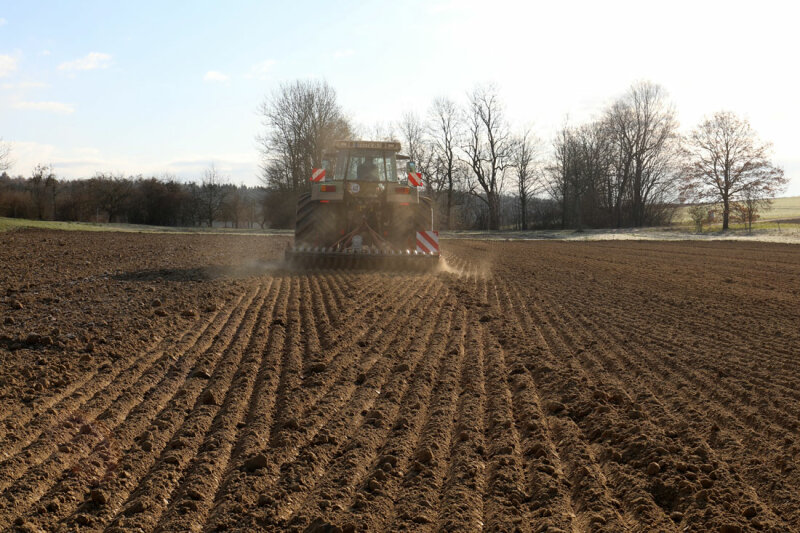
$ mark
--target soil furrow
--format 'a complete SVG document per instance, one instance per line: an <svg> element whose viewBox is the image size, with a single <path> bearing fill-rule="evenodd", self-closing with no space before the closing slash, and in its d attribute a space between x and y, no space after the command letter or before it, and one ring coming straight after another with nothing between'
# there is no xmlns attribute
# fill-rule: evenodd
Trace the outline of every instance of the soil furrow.
<svg viewBox="0 0 800 533"><path fill-rule="evenodd" d="M269 282L261 297L249 308L234 342L226 348L222 359L215 369L208 384L178 429L174 432L160 458L139 483L122 507L127 509L132 501L142 501L147 498L147 513L132 513L125 522L125 527L132 528L138 527L148 531L154 528L163 513L173 501L173 495L180 485L186 483L186 477L192 474L186 470L191 466L200 478L214 476L213 468L224 467L224 452L218 457L215 452L225 445L225 434L231 434L245 407L243 403L263 353L260 349L254 349L270 321L278 289ZM210 455L205 466L201 462L200 452L206 452Z"/></svg>
<svg viewBox="0 0 800 533"><path fill-rule="evenodd" d="M564 471L548 421L545 407L552 408L555 404L546 403L542 400L531 372L539 372L541 353L537 342L526 339L536 333L536 327L520 306L515 304L513 315L506 323L510 327L508 332L493 326L494 333L503 347L510 369L508 378L511 383L512 404L514 409L514 419L520 435L520 450L525 466L526 481L529 492L527 496L531 514L543 527L552 527L567 530L572 529L575 516ZM498 287L496 305L500 308L504 302L515 302L507 286Z"/></svg>
<svg viewBox="0 0 800 533"><path fill-rule="evenodd" d="M520 453L521 446L518 432L514 421L511 395L508 385L506 360L500 342L505 342L505 337L500 341L493 337L484 323L470 325L480 330L483 344L482 348L486 363L486 430L486 455L488 459L486 467L487 491L485 507L490 513L497 512L504 517L497 523L512 524L515 530L530 531L530 517L525 503L527 499L525 479ZM486 523L491 524L491 517Z"/></svg>
<svg viewBox="0 0 800 533"><path fill-rule="evenodd" d="M128 522L135 524L140 520L139 514L146 514L167 504L166 495L159 494L159 471L163 469L169 472L163 477L170 478L174 475L169 471L182 465L185 450L195 443L202 423L217 409L222 397L222 392L241 352L236 348L242 337L247 338L252 330L256 316L265 298L263 286L255 285L252 290L253 294L236 309L237 318L235 323L230 323L215 337L217 344L211 347L185 376L183 384L157 413L150 410L149 424L142 422L136 429L135 443L128 448L121 469L128 472L128 476L111 478L103 487L109 494L107 504L92 507L94 518L103 528L111 524L122 527ZM196 420L198 428L192 427Z"/></svg>
<svg viewBox="0 0 800 533"><path fill-rule="evenodd" d="M257 320L256 328L245 350L245 358L238 370L231 387L226 393L226 397L212 424L211 431L206 433L197 455L190 465L190 469L181 479L177 497L173 499L156 529L162 531L199 530L205 522L219 487L219 483L228 469L240 429L246 427L246 417L248 409L252 404L257 382L276 381L279 358L276 353L265 349L273 340L278 328L271 321L281 307L279 303L288 293L284 289L284 279L278 278Z"/></svg>
<svg viewBox="0 0 800 533"><path fill-rule="evenodd" d="M410 385L407 375L414 376L419 368L427 368L438 363L441 354L430 353L431 346L445 343L443 332L436 332L444 324L448 324L452 310L444 312L446 295L441 284L436 283L434 290L419 299L431 306L419 327L412 330L406 325L400 330L407 334L399 336L387 346L364 382L366 389L376 391L366 396L372 400L360 410L361 417L350 424L351 432L347 437L347 445L340 456L335 458L328 466L324 475L309 487L298 487L300 494L291 494L284 499L290 505L278 506L275 518L277 527L304 525L313 520L322 502L331 500L348 503L339 504L344 509L356 505L358 488L365 484L372 492L380 489L368 479L369 468L375 461L389 431L399 424L408 424L407 420L397 420L399 409L403 396ZM430 379L425 372L422 378Z"/></svg>
<svg viewBox="0 0 800 533"><path fill-rule="evenodd" d="M0 286L0 520L2 531L287 531L311 533L365 531L513 531L543 533L598 531L791 531L800 529L800 359L800 247L749 242L581 242L444 239L441 269L425 273L329 270L293 272L278 266L288 240L282 236L35 232L11 232L0 249Z"/></svg>
<svg viewBox="0 0 800 533"><path fill-rule="evenodd" d="M464 359L459 391L459 398L455 416L455 432L457 436L450 449L449 465L442 487L437 524L440 528L450 531L482 531L486 526L484 515L485 469L484 457L486 444L484 438L485 432L483 427L485 395L481 355L478 349L480 341L475 328L467 328ZM472 323L474 318L469 311L465 323Z"/></svg>
<svg viewBox="0 0 800 533"><path fill-rule="evenodd" d="M253 456L263 456L264 467L256 469L251 472L237 473L234 483L225 496L225 500L236 499L240 500L243 494L270 494L275 491L274 484L283 473L291 468L292 462L310 446L316 451L312 456L315 460L322 457L319 447L343 445L353 424L362 416L361 411L374 400L373 388L359 388L356 383L373 383L377 363L381 360L374 355L382 352L402 328L395 318L400 308L394 308L384 317L391 328L386 331L366 328L354 338L360 339L355 345L361 349L362 354L358 363L349 362L330 387L320 382L312 375L309 382L315 388L328 388L322 398L305 407L304 412L297 412L277 433L273 422L271 434L280 435L265 451L263 443L254 443L249 453ZM402 291L409 291L413 294L430 290L430 283L423 286L405 286ZM257 504L274 511L274 498L267 498ZM220 523L214 522L212 527L222 527ZM255 520L255 514L247 519Z"/></svg>
<svg viewBox="0 0 800 533"><path fill-rule="evenodd" d="M640 508L631 506L621 510L614 502L614 498L598 463L598 459L591 449L584 434L569 417L569 412L563 407L567 400L573 400L577 391L584 389L588 380L584 372L573 362L573 351L562 336L567 332L553 324L554 316L541 310L536 302L527 307L527 301L518 303L520 310L533 309L534 314L530 315L529 322L535 324L532 331L539 335L543 345L538 355L550 359L547 363L543 361L532 370L531 375L538 389L545 398L547 414L546 423L556 444L555 449L564 476L570 489L570 504L574 511L574 526L584 529L615 531L629 528L630 518L621 514L624 510L629 515L638 513Z"/></svg>
<svg viewBox="0 0 800 533"><path fill-rule="evenodd" d="M568 332L565 338L580 359L592 358L595 362L591 363L589 367L595 376L603 368L593 354L618 353L624 353L623 345L612 347L608 350L581 349L586 343L574 338L581 329L579 324L571 323L559 328L563 331ZM662 451L657 453L652 453L646 458L637 453L638 460L627 459L625 460L640 471L632 476L643 479L644 475L642 471L650 462L656 462L660 465L668 465L676 460L670 459L667 454ZM659 398L657 394L645 389L646 395L638 394L634 395L627 391L624 396L634 401L638 408L630 414L636 414L636 418L642 418L641 411L648 412L648 405L659 405ZM647 495L628 492L630 496L626 499L633 502L635 511L640 514L646 510L644 503L649 503ZM666 505L673 513L677 511L676 507L680 507L680 516L693 511L685 504L678 504L675 500L677 496L670 496ZM623 367L612 367L607 377L603 378L604 382L611 383L616 382L618 387L623 390L627 387L620 383L613 377L623 373ZM556 302L549 302L554 309L547 314L552 317L558 317L559 322L568 316L563 307ZM654 500L663 499L662 493L677 489L664 488L657 483L648 489ZM671 446L670 440L662 436L649 446L654 450L658 449L667 451ZM756 492L744 486L744 490L748 495L740 504L743 508L753 503L758 503ZM628 371L633 367L638 367L637 359L623 361L624 368ZM736 522L736 517L723 513L719 520L729 522ZM682 490L690 495L701 488L695 488L691 486L683 486ZM676 427L674 421L668 423L662 418L660 425L668 427ZM659 435L660 431L653 429L649 432L651 439ZM625 476L621 482L626 484L631 484L631 476ZM727 485L735 485L739 482L732 480L727 480ZM639 357L648 357L643 352ZM705 517L706 521L711 519L710 515ZM591 337L596 343L597 337ZM635 425L635 420L629 423ZM619 411L613 407L613 411ZM681 499L686 500L685 496Z"/></svg>
<svg viewBox="0 0 800 533"><path fill-rule="evenodd" d="M759 495L764 493L759 474L748 473L753 446L761 447L759 438L763 433L763 426L750 430L751 436L747 444L739 440L746 424L730 410L737 411L737 405L734 399L720 400L707 392L717 389L714 380L693 379L694 383L687 383L686 375L691 373L688 366L677 367L663 364L662 358L655 358L646 350L639 347L636 340L614 346L608 353L614 353L621 358L620 364L629 370L636 368L636 375L647 383L651 402L640 401L643 410L655 418L667 419L672 427L679 427L688 442L687 446L696 446L700 442L704 447L703 456L711 455L710 459L722 460L740 471L752 486L746 488L747 499L739 504L742 509L754 504L765 509L775 519L775 513L761 499ZM795 486L797 475L792 471L786 471L781 467L784 450L778 449L778 456L761 467L775 468L777 474L784 478L783 486ZM778 501L770 504L775 506L782 518L790 523L798 523L797 510ZM709 405L716 405L720 408L710 408L704 413L686 408L690 401L696 399L698 395L706 398ZM702 437L687 429L683 420L692 420L691 426L704 428L712 428L710 438ZM679 394L663 389L664 376L670 377L669 382L678 385ZM774 440L779 443L785 443L785 434ZM761 449L761 453L767 457L774 451ZM603 340L604 334L595 333L591 337ZM620 343L619 339L611 335L612 342ZM738 481L728 481L725 485L738 484ZM621 372L618 365L612 372ZM724 428L735 428L733 432ZM672 407L666 407L667 401Z"/></svg>
<svg viewBox="0 0 800 533"><path fill-rule="evenodd" d="M205 337L202 344L197 343L188 350L181 359L170 361L169 371L162 377L154 374L144 376L143 389L137 394L132 394L123 401L113 402L98 420L90 424L79 424L80 420L68 421L68 429L75 433L71 439L58 445L58 450L54 452L41 463L30 469L3 493L4 501L0 501L0 509L7 505L14 507L16 513L24 513L22 501L29 505L40 499L51 487L64 478L73 486L79 484L79 477L96 479L98 470L115 469L117 459L132 438L122 427L129 428L139 413L147 412L151 403L158 402L163 406L181 386L185 379L185 375L203 351L213 345L214 339ZM239 316L234 316L236 309L231 309L232 313L224 318L225 322L218 327L229 329ZM69 501L74 501L77 496L71 493L71 487L67 489ZM6 514L0 511L0 527L3 527L2 517ZM145 419L140 424L145 425L149 419Z"/></svg>
<svg viewBox="0 0 800 533"><path fill-rule="evenodd" d="M181 407L191 396L186 387L196 390L194 397L200 394L202 378L187 381L193 370L212 367L217 358L215 347L221 350L234 339L243 319L244 309L251 304L256 295L254 290L244 298L244 304L234 308L213 338L205 339L202 345L196 344L190 352L190 356L178 361L144 396L138 396L127 405L113 404L114 414L77 435L67 451L60 451L30 473L37 481L27 483L14 493L24 493L30 503L42 499L47 506L56 501L58 516L84 503L87 494L76 491L81 486L95 487L100 481L126 486L134 481L139 470L156 458L148 452L156 449L159 443L155 438L142 438L141 432L150 426L149 436L162 434L185 409ZM141 446L130 447L136 438L151 443L145 450ZM114 495L123 494L115 486ZM20 502L17 497L15 506L20 509ZM101 510L106 511L114 506L108 505ZM109 500L110 505L115 499L113 495Z"/></svg>
<svg viewBox="0 0 800 533"><path fill-rule="evenodd" d="M217 530L230 512L240 512L241 495L235 491L240 488L241 479L245 475L242 471L244 458L253 458L252 454L263 449L274 419L276 394L282 372L283 356L286 337L286 324L291 284L289 278L282 278L281 293L278 298L273 314L269 340L265 348L266 357L262 361L269 363L262 366L258 373L246 416L241 427L237 426L236 442L232 450L226 471L221 477L214 493L211 507L203 522L197 525L206 530L211 523L212 530Z"/></svg>
<svg viewBox="0 0 800 533"><path fill-rule="evenodd" d="M0 465L0 490L4 490L13 480L24 472L19 469L19 461L15 465L13 456L25 447L24 467L29 468L50 455L59 443L66 442L75 437L78 429L76 425L94 423L98 416L107 417L106 409L116 402L124 401L125 397L137 395L134 389L142 384L144 374L160 374L195 344L200 337L219 315L215 314L198 328L186 333L175 343L163 341L164 348L146 354L140 358L130 358L130 364L116 373L111 372L99 379L94 375L89 387L74 391L71 395L25 426L25 430L14 432L14 442L3 449L3 453L10 457Z"/></svg>
<svg viewBox="0 0 800 533"><path fill-rule="evenodd" d="M440 369L431 393L432 397L424 422L413 446L409 443L404 449L412 449L412 453L402 452L404 447L393 439L387 443L391 451L384 452L378 462L378 467L391 474L396 468L398 473L408 471L409 463L415 466L414 475L406 475L400 480L389 479L394 483L387 483L385 494L362 512L364 516L376 517L370 528L377 531L388 529L392 531L404 529L420 528L424 522L431 528L436 526L440 507L440 492L449 464L454 428L454 420L458 398L458 383L463 371L464 347L466 331L466 310L458 306L453 321L452 332L445 350L445 360ZM417 458L427 459L430 451L430 459L421 463ZM372 512L377 506L380 510L380 514Z"/></svg>

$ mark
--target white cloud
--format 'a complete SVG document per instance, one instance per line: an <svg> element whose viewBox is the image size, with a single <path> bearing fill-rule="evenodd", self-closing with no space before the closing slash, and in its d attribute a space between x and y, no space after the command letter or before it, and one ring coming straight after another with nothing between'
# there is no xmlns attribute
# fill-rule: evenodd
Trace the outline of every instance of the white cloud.
<svg viewBox="0 0 800 533"><path fill-rule="evenodd" d="M208 71L203 78L205 82L225 82L229 80L229 76L225 75L226 74L216 71Z"/></svg>
<svg viewBox="0 0 800 533"><path fill-rule="evenodd" d="M75 109L72 105L60 102L50 101L41 101L37 102L25 101L15 103L14 107L18 109L42 111L63 114L69 114L73 113Z"/></svg>
<svg viewBox="0 0 800 533"><path fill-rule="evenodd" d="M333 53L333 57L337 59L343 58L351 56L355 53L353 49L339 49L341 50L337 50Z"/></svg>
<svg viewBox="0 0 800 533"><path fill-rule="evenodd" d="M14 166L14 173L24 173L32 169L38 164L52 164L59 177L89 177L98 171L108 167L109 163L102 160L100 149L83 147L66 149L47 144L28 141L15 141L14 146L14 153L16 162Z"/></svg>
<svg viewBox="0 0 800 533"><path fill-rule="evenodd" d="M214 161L217 168L222 174L230 178L231 183L255 185L258 162L253 152L184 153L173 159L165 160L110 154L96 147L67 147L29 141L14 141L14 174L30 172L39 163L52 164L58 178L74 179L90 177L101 171L130 175L161 176L169 174L181 181L197 181L208 167L210 161Z"/></svg>
<svg viewBox="0 0 800 533"><path fill-rule="evenodd" d="M427 9L429 13L433 14L437 14L450 12L455 10L459 8L459 2L452 0L444 0L446 1L432 2L427 5Z"/></svg>
<svg viewBox="0 0 800 533"><path fill-rule="evenodd" d="M7 24L7 20L4 18L0 18L0 26L3 26Z"/></svg>
<svg viewBox="0 0 800 533"><path fill-rule="evenodd" d="M50 50L46 49L45 49L40 52L40 55L44 56L48 56L51 54Z"/></svg>
<svg viewBox="0 0 800 533"><path fill-rule="evenodd" d="M11 89L22 89L43 88L48 87L48 84L41 82L20 82L18 83L5 83L1 85L2 89L10 90Z"/></svg>
<svg viewBox="0 0 800 533"><path fill-rule="evenodd" d="M76 71L102 69L108 68L111 64L112 56L109 54L95 52L91 52L87 56L71 61L61 63L58 68L59 70L70 71Z"/></svg>
<svg viewBox="0 0 800 533"><path fill-rule="evenodd" d="M11 72L15 71L17 67L17 59L9 55L0 55L0 77L8 76Z"/></svg>
<svg viewBox="0 0 800 533"><path fill-rule="evenodd" d="M252 66L249 73L244 77L252 79L259 79L263 80L267 78L269 72L276 63L276 60L269 59L256 64Z"/></svg>

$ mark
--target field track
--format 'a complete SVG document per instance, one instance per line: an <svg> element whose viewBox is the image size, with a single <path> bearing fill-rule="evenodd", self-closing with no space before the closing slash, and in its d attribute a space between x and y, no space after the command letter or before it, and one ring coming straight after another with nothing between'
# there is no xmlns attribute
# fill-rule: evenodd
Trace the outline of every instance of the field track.
<svg viewBox="0 0 800 533"><path fill-rule="evenodd" d="M297 273L282 271L277 263L285 238L19 231L2 235L0 297L0 530L45 531L401 531L800 531L800 246L751 243L565 242L445 241L447 264L440 272L422 275L328 271Z"/></svg>

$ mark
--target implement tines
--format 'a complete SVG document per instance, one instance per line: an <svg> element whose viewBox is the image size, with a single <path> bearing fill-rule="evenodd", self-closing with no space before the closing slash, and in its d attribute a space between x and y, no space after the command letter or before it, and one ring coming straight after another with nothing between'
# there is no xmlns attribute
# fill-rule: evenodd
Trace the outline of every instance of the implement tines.
<svg viewBox="0 0 800 533"><path fill-rule="evenodd" d="M297 270L350 270L423 272L435 269L438 265L439 259L439 254L413 254L394 252L364 252L342 251L317 251L288 249L286 253L286 262L289 268Z"/></svg>

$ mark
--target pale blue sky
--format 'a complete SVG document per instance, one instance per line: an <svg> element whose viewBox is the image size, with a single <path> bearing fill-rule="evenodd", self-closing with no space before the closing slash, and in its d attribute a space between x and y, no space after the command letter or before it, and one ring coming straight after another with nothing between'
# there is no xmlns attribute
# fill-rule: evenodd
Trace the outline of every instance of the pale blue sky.
<svg viewBox="0 0 800 533"><path fill-rule="evenodd" d="M29 174L36 163L52 163L60 176L81 177L100 171L148 174L170 172L187 179L196 178L212 160L235 183L255 184L258 160L254 138L260 127L255 108L280 82L312 77L326 80L336 89L346 113L365 128L397 120L405 109L425 113L433 98L444 94L460 102L476 82L496 82L500 90L514 126L531 125L546 141L567 116L576 123L589 118L636 80L647 79L663 84L676 103L684 130L692 127L706 114L728 108L750 119L761 136L774 142L776 160L793 180L789 194L800 194L800 151L796 16L784 3L762 2L743 7L731 2L663 2L653 8L642 2L514 2L510 1L316 2L44 2L0 0L0 137L13 143L14 173Z"/></svg>

